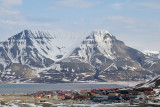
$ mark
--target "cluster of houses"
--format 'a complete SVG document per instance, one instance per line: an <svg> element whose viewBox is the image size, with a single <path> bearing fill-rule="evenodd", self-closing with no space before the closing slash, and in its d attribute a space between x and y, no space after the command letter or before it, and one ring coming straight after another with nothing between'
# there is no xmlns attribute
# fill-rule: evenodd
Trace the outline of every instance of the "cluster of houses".
<svg viewBox="0 0 160 107"><path fill-rule="evenodd" d="M36 93L32 93L32 95L36 98L49 98L53 97L53 91L37 91Z"/></svg>
<svg viewBox="0 0 160 107"><path fill-rule="evenodd" d="M154 89L150 88L100 88L98 89L87 90L75 91L64 91L60 90L50 91L39 91L35 93L31 94L36 98L54 98L58 100L65 100L69 99L76 100L90 100L94 102L102 102L106 101L111 102L117 102L128 101L138 103L144 103L148 100L152 100L155 101L154 97L156 96ZM159 96L159 93L158 94Z"/></svg>
<svg viewBox="0 0 160 107"><path fill-rule="evenodd" d="M116 102L129 101L133 101L139 103L139 102L141 98L142 103L143 102L147 101L148 96L152 96L155 95L155 91L151 88L120 88L106 89L102 88L104 89L95 89L91 90L90 94L90 98L92 101L99 102L105 101Z"/></svg>

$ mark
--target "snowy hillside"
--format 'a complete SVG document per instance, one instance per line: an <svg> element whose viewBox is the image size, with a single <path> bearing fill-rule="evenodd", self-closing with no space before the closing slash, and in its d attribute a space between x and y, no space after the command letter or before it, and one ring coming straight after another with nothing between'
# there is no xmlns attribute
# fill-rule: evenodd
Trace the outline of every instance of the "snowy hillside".
<svg viewBox="0 0 160 107"><path fill-rule="evenodd" d="M150 80L144 83L139 84L139 87L143 87L146 88L150 87L151 88L159 88L160 86L160 76L156 76L158 77L153 78Z"/></svg>
<svg viewBox="0 0 160 107"><path fill-rule="evenodd" d="M110 59L115 59L114 52L113 54L111 50L112 48L112 41L113 41L115 37L109 33L110 32L104 30L100 30L100 31L90 33L92 34L85 39L87 40L84 40L80 46L80 47L77 52L72 54L70 57L74 57L72 56L77 57L75 56L81 57L81 59L86 61L88 61L86 60L91 61L92 58L96 51L95 48L97 48L100 52L101 54L106 55L104 56ZM97 60L98 62L98 59Z"/></svg>

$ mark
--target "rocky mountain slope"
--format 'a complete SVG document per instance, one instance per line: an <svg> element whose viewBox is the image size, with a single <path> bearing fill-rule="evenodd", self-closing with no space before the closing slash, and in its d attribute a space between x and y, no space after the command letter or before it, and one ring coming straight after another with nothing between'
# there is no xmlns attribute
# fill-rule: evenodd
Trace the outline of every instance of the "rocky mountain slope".
<svg viewBox="0 0 160 107"><path fill-rule="evenodd" d="M137 85L137 87L150 88L159 88L160 86L160 76L158 76L148 81Z"/></svg>
<svg viewBox="0 0 160 107"><path fill-rule="evenodd" d="M71 33L66 33L62 32L58 33L38 31L25 30L8 39L8 40L4 42L0 42L0 73L1 81L24 82L60 82L69 82L92 81L107 81L112 80L116 81L141 80L147 79L155 76L160 73L160 60L154 57L146 55L139 51L125 45L124 42L117 40L116 37L111 34L105 30L100 30L89 33L91 34L86 35ZM83 37L87 37L82 40Z"/></svg>

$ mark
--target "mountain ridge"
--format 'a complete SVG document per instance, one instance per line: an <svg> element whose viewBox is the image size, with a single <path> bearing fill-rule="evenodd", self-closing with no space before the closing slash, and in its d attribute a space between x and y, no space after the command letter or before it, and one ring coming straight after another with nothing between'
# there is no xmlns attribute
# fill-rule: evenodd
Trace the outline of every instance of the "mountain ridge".
<svg viewBox="0 0 160 107"><path fill-rule="evenodd" d="M82 34L59 32L61 33L25 30L11 37L5 42L0 42L0 76L2 81L8 81L13 82L17 81L26 82L36 82L40 83L45 81L50 83L53 82L67 82L90 81L108 81L112 80L117 81L126 81L130 80L133 81L138 80L142 80L154 77L155 75L160 74L159 70L160 60L155 58L151 56L146 55L139 51L130 47L126 46L123 41L117 40L115 36L105 30L101 30L93 31L88 34ZM81 38L86 38L84 39L78 39Z"/></svg>

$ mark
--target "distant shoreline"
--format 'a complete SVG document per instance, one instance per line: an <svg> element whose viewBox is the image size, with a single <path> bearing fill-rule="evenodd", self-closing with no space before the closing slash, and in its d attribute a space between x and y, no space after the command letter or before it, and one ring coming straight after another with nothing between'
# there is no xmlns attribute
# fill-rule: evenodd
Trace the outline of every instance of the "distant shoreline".
<svg viewBox="0 0 160 107"><path fill-rule="evenodd" d="M79 81L81 82L71 82L57 83L26 83L22 82L16 83L10 83L6 82L2 83L4 82L0 83L1 84L113 84L127 86L134 86L140 83L145 82L143 81L116 81L102 82L92 82L94 81L89 82L85 82L81 81L83 82Z"/></svg>

